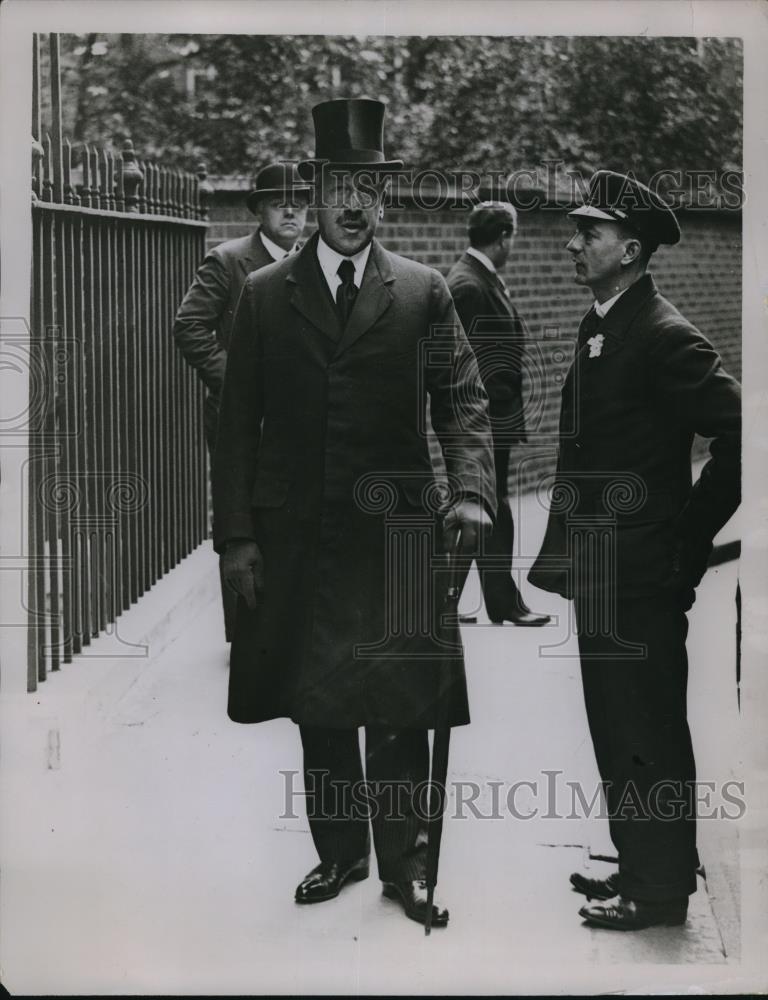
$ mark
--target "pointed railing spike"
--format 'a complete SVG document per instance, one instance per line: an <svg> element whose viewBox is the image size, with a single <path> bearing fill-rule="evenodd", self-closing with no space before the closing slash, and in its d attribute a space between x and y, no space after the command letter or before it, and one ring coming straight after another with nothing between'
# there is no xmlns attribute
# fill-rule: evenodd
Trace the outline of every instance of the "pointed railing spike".
<svg viewBox="0 0 768 1000"><path fill-rule="evenodd" d="M115 210L121 212L125 212L124 175L124 162L122 153L117 155L115 162Z"/></svg>
<svg viewBox="0 0 768 1000"><path fill-rule="evenodd" d="M174 182L174 188L176 208L176 214L179 218L184 216L184 202L182 188L182 174L178 167L173 170Z"/></svg>
<svg viewBox="0 0 768 1000"><path fill-rule="evenodd" d="M154 214L162 214L160 200L161 196L160 185L160 173L158 165L154 161L151 165L152 175L153 205L153 210Z"/></svg>
<svg viewBox="0 0 768 1000"><path fill-rule="evenodd" d="M77 196L72 183L72 149L70 140L66 137L63 141L63 168L64 190L64 204L75 205L79 204L79 199Z"/></svg>
<svg viewBox="0 0 768 1000"><path fill-rule="evenodd" d="M41 175L41 165L43 160L44 152L42 144L32 135L32 162L33 166L32 173L32 197L34 201L37 201L41 193L42 188Z"/></svg>
<svg viewBox="0 0 768 1000"><path fill-rule="evenodd" d="M164 171L166 186L166 192L167 214L171 216L176 216L177 212L176 204L174 176L173 172L170 168L166 167Z"/></svg>
<svg viewBox="0 0 768 1000"><path fill-rule="evenodd" d="M42 164L42 200L45 202L52 202L53 198L52 156L52 143L50 135L46 133L43 144L44 150Z"/></svg>
<svg viewBox="0 0 768 1000"><path fill-rule="evenodd" d="M179 201L180 209L180 217L187 218L186 180L185 173L179 168L177 168Z"/></svg>
<svg viewBox="0 0 768 1000"><path fill-rule="evenodd" d="M163 180L163 203L165 207L164 215L173 215L173 203L171 189L171 179L168 167L161 167L160 170Z"/></svg>
<svg viewBox="0 0 768 1000"><path fill-rule="evenodd" d="M151 163L148 161L144 161L141 165L144 175L144 182L141 189L140 202L140 207L141 211L147 214L152 214L152 176Z"/></svg>
<svg viewBox="0 0 768 1000"><path fill-rule="evenodd" d="M179 217L182 215L182 208L180 192L180 179L178 169L174 168L171 171L173 198L173 202L174 216Z"/></svg>
<svg viewBox="0 0 768 1000"><path fill-rule="evenodd" d="M201 162L197 169L198 187L200 202L200 218L203 220L208 220L208 203L214 189L208 180L207 169L206 164Z"/></svg>
<svg viewBox="0 0 768 1000"><path fill-rule="evenodd" d="M40 105L41 87L40 62L40 39L39 34L33 33L33 79L32 102L32 146L33 168L32 178L33 200L40 198L42 193L41 162L44 150L40 139L42 134Z"/></svg>
<svg viewBox="0 0 768 1000"><path fill-rule="evenodd" d="M108 206L110 210L115 210L116 165L114 152L110 150L107 155L108 191Z"/></svg>
<svg viewBox="0 0 768 1000"><path fill-rule="evenodd" d="M84 143L82 155L82 179L80 191L80 196L81 204L85 207L91 207L90 190L90 164L89 147Z"/></svg>
<svg viewBox="0 0 768 1000"><path fill-rule="evenodd" d="M128 138L124 142L122 150L122 185L124 190L125 210L129 212L139 212L139 188L143 187L144 175L137 162L132 140Z"/></svg>
<svg viewBox="0 0 768 1000"><path fill-rule="evenodd" d="M91 184L90 189L91 206L97 209L100 205L101 187L103 179L101 175L98 150L94 147L90 151Z"/></svg>
<svg viewBox="0 0 768 1000"><path fill-rule="evenodd" d="M192 217L196 219L200 219L200 208L199 185L199 181L196 175L190 175L191 187L192 213Z"/></svg>
<svg viewBox="0 0 768 1000"><path fill-rule="evenodd" d="M141 161L134 159L134 163L136 167L142 175L142 182L139 184L135 193L136 199L136 210L143 214L147 212L147 206L146 193L148 181L147 174L147 166L146 161ZM125 158L123 162L125 166Z"/></svg>
<svg viewBox="0 0 768 1000"><path fill-rule="evenodd" d="M64 204L64 184L62 154L62 111L61 88L60 51L59 35L52 32L49 36L49 59L51 115L52 164L52 179L53 183L52 200L58 204Z"/></svg>
<svg viewBox="0 0 768 1000"><path fill-rule="evenodd" d="M154 198L156 214L161 215L165 214L162 168L157 163L153 164L154 184Z"/></svg>
<svg viewBox="0 0 768 1000"><path fill-rule="evenodd" d="M152 214L157 214L158 207L157 198L157 177L155 164L150 162L147 167L148 173L149 188L148 199L148 211Z"/></svg>
<svg viewBox="0 0 768 1000"><path fill-rule="evenodd" d="M100 207L107 210L111 209L111 194L112 174L110 154L107 150L102 150L101 158L102 174L102 179L100 195Z"/></svg>

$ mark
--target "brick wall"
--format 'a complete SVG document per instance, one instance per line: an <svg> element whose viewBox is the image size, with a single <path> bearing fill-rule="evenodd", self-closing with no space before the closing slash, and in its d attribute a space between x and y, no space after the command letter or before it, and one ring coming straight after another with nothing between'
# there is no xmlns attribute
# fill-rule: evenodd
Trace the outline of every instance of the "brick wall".
<svg viewBox="0 0 768 1000"><path fill-rule="evenodd" d="M513 466L517 467L515 491L527 490L553 467L559 406L559 384L571 360L578 321L590 304L589 291L572 283L573 270L564 246L573 228L563 211L538 210L519 213L519 232L503 275L521 315L525 318L531 336L525 372L528 443L515 448ZM738 213L688 212L679 215L683 238L676 247L660 249L652 258L652 269L660 290L716 345L728 370L739 379L741 371L741 217ZM428 264L445 273L466 246L466 210L427 212L413 207L389 212L376 233L388 249ZM214 196L211 206L210 245L248 233L255 223L242 203L243 195L228 193ZM697 441L696 456L704 453L706 443Z"/></svg>

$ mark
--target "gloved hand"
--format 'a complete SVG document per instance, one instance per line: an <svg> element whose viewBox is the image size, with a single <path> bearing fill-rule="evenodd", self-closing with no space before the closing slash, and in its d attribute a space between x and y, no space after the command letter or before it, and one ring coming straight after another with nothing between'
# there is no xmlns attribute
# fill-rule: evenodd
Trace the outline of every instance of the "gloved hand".
<svg viewBox="0 0 768 1000"><path fill-rule="evenodd" d="M222 578L226 586L242 597L250 610L256 610L263 597L264 582L263 575L263 557L256 542L249 540L234 540L227 543L226 549L220 557Z"/></svg>
<svg viewBox="0 0 768 1000"><path fill-rule="evenodd" d="M480 551L482 539L490 532L493 526L492 519L481 502L465 499L449 510L444 519L443 523L444 543L447 552L454 552L458 533L460 533L460 544L459 551L463 554L476 554Z"/></svg>

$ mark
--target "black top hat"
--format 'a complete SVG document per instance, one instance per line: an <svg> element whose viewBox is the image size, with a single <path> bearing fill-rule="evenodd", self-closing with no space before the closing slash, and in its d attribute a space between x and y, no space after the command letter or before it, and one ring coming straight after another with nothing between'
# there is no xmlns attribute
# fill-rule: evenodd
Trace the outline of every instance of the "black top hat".
<svg viewBox="0 0 768 1000"><path fill-rule="evenodd" d="M309 197L311 190L311 186L305 183L294 166L290 164L274 163L261 169L255 179L254 188L247 197L246 204L251 212L256 212L259 199L264 196L275 194L286 194L305 193Z"/></svg>
<svg viewBox="0 0 768 1000"><path fill-rule="evenodd" d="M380 101L369 99L335 99L315 105L312 110L315 132L315 157L298 163L298 171L303 178L313 177L317 165L326 163L339 166L364 168L378 173L399 170L403 165L403 160L386 160L383 149L383 128L385 105Z"/></svg>
<svg viewBox="0 0 768 1000"><path fill-rule="evenodd" d="M634 230L654 249L660 244L677 244L681 235L676 216L669 206L655 193L632 177L605 170L595 172L590 181L588 197L583 205L569 213L570 216L592 218L624 223Z"/></svg>

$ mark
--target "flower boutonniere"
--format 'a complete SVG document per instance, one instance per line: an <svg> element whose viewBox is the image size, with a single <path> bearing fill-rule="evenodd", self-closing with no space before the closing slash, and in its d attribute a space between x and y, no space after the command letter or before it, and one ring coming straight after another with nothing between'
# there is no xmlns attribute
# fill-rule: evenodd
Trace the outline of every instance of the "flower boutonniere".
<svg viewBox="0 0 768 1000"><path fill-rule="evenodd" d="M599 357L602 351L604 340L604 336L601 332L586 340L590 349L588 358Z"/></svg>

